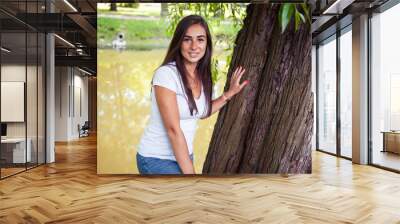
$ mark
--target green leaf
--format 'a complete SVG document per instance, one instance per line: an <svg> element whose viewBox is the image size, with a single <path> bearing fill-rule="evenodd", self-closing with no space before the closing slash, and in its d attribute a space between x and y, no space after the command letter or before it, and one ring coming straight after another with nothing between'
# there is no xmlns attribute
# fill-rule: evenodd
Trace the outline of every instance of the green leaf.
<svg viewBox="0 0 400 224"><path fill-rule="evenodd" d="M282 18L283 6L281 6L278 14L278 21L280 26L282 26Z"/></svg>
<svg viewBox="0 0 400 224"><path fill-rule="evenodd" d="M296 9L295 14L295 30L297 31L299 27L301 21L300 20L300 15L301 15Z"/></svg>
<svg viewBox="0 0 400 224"><path fill-rule="evenodd" d="M306 23L306 20L303 14L299 12L298 13L298 14L303 23Z"/></svg>
<svg viewBox="0 0 400 224"><path fill-rule="evenodd" d="M214 84L218 82L216 81L218 81L220 77L219 78L218 66L219 62L218 59L214 58L212 58L211 67L212 65L211 71L212 69L212 83Z"/></svg>
<svg viewBox="0 0 400 224"><path fill-rule="evenodd" d="M291 3L285 3L281 8L282 12L281 13L280 19L281 17L281 23L282 33L284 32L292 17L295 11L295 5Z"/></svg>
<svg viewBox="0 0 400 224"><path fill-rule="evenodd" d="M311 20L309 12L309 8L307 4L308 3L302 3L301 6L306 18L307 19L310 24L311 22Z"/></svg>

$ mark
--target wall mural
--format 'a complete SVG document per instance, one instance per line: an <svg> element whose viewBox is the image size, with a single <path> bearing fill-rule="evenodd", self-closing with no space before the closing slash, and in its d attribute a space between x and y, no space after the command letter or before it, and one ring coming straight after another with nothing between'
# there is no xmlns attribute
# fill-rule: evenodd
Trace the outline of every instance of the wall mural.
<svg viewBox="0 0 400 224"><path fill-rule="evenodd" d="M98 3L98 28L98 174L204 174L273 173L311 173L311 144L313 121L313 100L311 90L311 38L308 8L306 4L245 4L241 3L223 4L209 3L177 4L123 3L112 6Z"/></svg>

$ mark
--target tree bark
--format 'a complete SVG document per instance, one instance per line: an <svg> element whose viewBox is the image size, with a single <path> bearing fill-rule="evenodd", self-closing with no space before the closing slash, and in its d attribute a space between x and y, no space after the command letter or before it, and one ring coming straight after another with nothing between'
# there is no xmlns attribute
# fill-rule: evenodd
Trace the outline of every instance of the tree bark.
<svg viewBox="0 0 400 224"><path fill-rule="evenodd" d="M238 34L225 88L227 91L232 72L237 66L242 65L247 69L243 79L247 79L251 82L244 90L233 98L220 112L214 130L203 169L203 174L262 173L311 173L311 145L313 122L313 100L311 90L311 36L309 24L301 24L296 32L294 26L294 20L290 23L285 32L281 34L281 28L278 22L279 4L257 4L249 5L243 27Z"/></svg>

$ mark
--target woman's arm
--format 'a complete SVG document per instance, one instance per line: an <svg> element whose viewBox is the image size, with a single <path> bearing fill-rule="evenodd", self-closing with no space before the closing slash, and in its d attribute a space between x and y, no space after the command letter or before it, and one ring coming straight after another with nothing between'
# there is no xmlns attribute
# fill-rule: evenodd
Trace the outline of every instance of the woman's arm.
<svg viewBox="0 0 400 224"><path fill-rule="evenodd" d="M242 90L249 82L248 80L244 81L241 85L240 80L245 71L244 67L239 66L241 67L236 68L233 74L230 82L230 86L229 90L225 92L218 98L212 101L212 107L211 114L215 113L216 112L222 108L231 98Z"/></svg>
<svg viewBox="0 0 400 224"><path fill-rule="evenodd" d="M170 141L178 164L184 174L195 174L193 164L189 156L188 147L182 129L180 128L179 113L177 101L176 97L176 93L166 88L160 86L154 85L155 95L158 107L165 127Z"/></svg>
<svg viewBox="0 0 400 224"><path fill-rule="evenodd" d="M219 97L213 100L212 101L212 107L211 114L213 114L218 111L227 103L230 98L228 92L223 93L220 97Z"/></svg>

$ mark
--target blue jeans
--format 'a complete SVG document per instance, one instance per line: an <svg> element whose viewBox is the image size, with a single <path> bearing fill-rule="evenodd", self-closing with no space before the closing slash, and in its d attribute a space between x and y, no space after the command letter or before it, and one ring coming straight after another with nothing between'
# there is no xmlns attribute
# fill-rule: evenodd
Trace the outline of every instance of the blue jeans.
<svg viewBox="0 0 400 224"><path fill-rule="evenodd" d="M155 158L156 157L147 157L141 156L138 152L136 155L137 162L137 166L140 174L182 174L182 172L177 162L172 160ZM193 155L190 155L190 158L193 162Z"/></svg>

